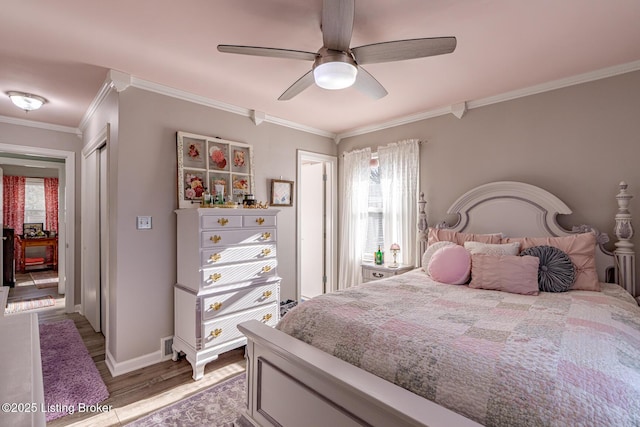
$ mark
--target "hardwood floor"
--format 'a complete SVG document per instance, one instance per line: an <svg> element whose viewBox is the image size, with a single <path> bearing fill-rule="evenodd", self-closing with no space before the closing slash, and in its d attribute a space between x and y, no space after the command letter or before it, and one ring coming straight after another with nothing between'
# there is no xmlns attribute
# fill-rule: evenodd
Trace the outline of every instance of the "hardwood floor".
<svg viewBox="0 0 640 427"><path fill-rule="evenodd" d="M39 309L38 314L40 324L69 319L73 320L108 389L110 397L100 405L111 405L111 410L103 413L75 413L47 423L47 427L71 426L123 426L134 420L180 400L221 381L245 371L244 348L233 350L222 355L215 361L206 365L204 378L199 381L193 381L191 365L183 358L175 362L170 360L112 378L105 362L105 340L103 335L94 331L87 319L78 313L64 313L64 297L58 296L62 302L54 307ZM9 291L9 300L25 294L32 297L51 294L53 288L37 289L33 286L17 286Z"/></svg>

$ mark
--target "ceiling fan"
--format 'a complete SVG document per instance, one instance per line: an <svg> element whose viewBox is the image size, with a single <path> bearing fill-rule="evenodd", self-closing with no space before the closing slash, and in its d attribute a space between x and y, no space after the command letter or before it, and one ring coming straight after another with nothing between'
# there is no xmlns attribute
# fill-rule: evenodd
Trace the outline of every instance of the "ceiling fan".
<svg viewBox="0 0 640 427"><path fill-rule="evenodd" d="M277 48L230 45L217 45L218 52L313 61L313 67L285 91L277 100L290 100L314 83L325 89L341 89L352 86L375 99L383 98L388 93L382 85L361 66L365 64L370 64L406 60L450 53L454 51L457 43L455 37L421 38L377 43L350 48L354 18L355 0L323 0L321 29L323 37L323 45L317 53Z"/></svg>

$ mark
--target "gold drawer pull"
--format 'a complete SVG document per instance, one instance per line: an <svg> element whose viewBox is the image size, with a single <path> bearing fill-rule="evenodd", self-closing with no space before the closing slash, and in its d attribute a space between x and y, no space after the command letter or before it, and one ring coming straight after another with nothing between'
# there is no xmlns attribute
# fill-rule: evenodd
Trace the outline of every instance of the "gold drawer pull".
<svg viewBox="0 0 640 427"><path fill-rule="evenodd" d="M267 322L268 321L272 318L272 314L268 313L269 314L265 314L262 319L263 322Z"/></svg>
<svg viewBox="0 0 640 427"><path fill-rule="evenodd" d="M271 297L272 293L272 291L268 290L270 291L267 291L263 292L263 296L264 298L268 298Z"/></svg>
<svg viewBox="0 0 640 427"><path fill-rule="evenodd" d="M211 275L210 276L210 280L214 281L212 282L217 282L223 276L219 273L215 273Z"/></svg>
<svg viewBox="0 0 640 427"><path fill-rule="evenodd" d="M221 236L215 235L214 235L210 237L210 239L213 243L217 243L221 240Z"/></svg>
<svg viewBox="0 0 640 427"><path fill-rule="evenodd" d="M224 218L219 218L217 222L222 226L225 226L229 221L228 219Z"/></svg>
<svg viewBox="0 0 640 427"><path fill-rule="evenodd" d="M265 221L265 219L261 217L256 219L256 223L259 223L257 224L262 225Z"/></svg>
<svg viewBox="0 0 640 427"><path fill-rule="evenodd" d="M271 235L272 234L268 232L264 232L263 234L262 232L262 237L265 241L266 240L270 239Z"/></svg>
<svg viewBox="0 0 640 427"><path fill-rule="evenodd" d="M271 266L267 265L262 268L262 272L267 273L265 272L269 272L272 268Z"/></svg>
<svg viewBox="0 0 640 427"><path fill-rule="evenodd" d="M210 307L212 310L217 311L221 308L223 304L220 302L216 302L212 304L211 303Z"/></svg>
<svg viewBox="0 0 640 427"><path fill-rule="evenodd" d="M272 250L268 248L264 248L266 249L263 249L261 253L262 253L263 256L267 256L270 255L271 251Z"/></svg>
<svg viewBox="0 0 640 427"><path fill-rule="evenodd" d="M221 259L221 255L218 253L214 253L216 254L212 254L209 259L213 262L216 262Z"/></svg>
<svg viewBox="0 0 640 427"><path fill-rule="evenodd" d="M222 329L216 328L210 332L210 336L213 338L217 338L222 332Z"/></svg>

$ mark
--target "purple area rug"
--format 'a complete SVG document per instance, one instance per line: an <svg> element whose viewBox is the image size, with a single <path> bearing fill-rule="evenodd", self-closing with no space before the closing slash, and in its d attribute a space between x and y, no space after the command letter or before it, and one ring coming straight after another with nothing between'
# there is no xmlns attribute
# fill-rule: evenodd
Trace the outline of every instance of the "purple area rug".
<svg viewBox="0 0 640 427"><path fill-rule="evenodd" d="M166 426L181 427L196 426L219 427L230 427L238 425L242 426L247 425L238 420L245 405L246 400L245 389L245 374L242 373L182 400L158 410L127 425L127 427L149 427Z"/></svg>
<svg viewBox="0 0 640 427"><path fill-rule="evenodd" d="M63 321L39 325L40 329L40 339L46 416L47 422L78 411L79 405L86 407L103 401L109 397L108 391L72 319L68 319Z"/></svg>

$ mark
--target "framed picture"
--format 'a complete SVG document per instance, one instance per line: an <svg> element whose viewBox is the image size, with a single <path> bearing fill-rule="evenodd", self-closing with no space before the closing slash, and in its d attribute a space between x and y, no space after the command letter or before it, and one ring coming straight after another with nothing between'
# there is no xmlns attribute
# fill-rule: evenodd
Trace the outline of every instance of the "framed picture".
<svg viewBox="0 0 640 427"><path fill-rule="evenodd" d="M285 180L271 179L271 199L270 204L273 206L293 206L293 188L294 182Z"/></svg>
<svg viewBox="0 0 640 427"><path fill-rule="evenodd" d="M242 201L245 194L251 194L254 188L252 146L244 143L225 140L215 137L200 135L179 131L177 135L177 191L179 208L196 208L200 205L207 190L212 196L222 192L226 201Z"/></svg>
<svg viewBox="0 0 640 427"><path fill-rule="evenodd" d="M39 233L41 234L43 231L43 223L24 223L23 226L23 234L25 238L33 238L38 237Z"/></svg>

